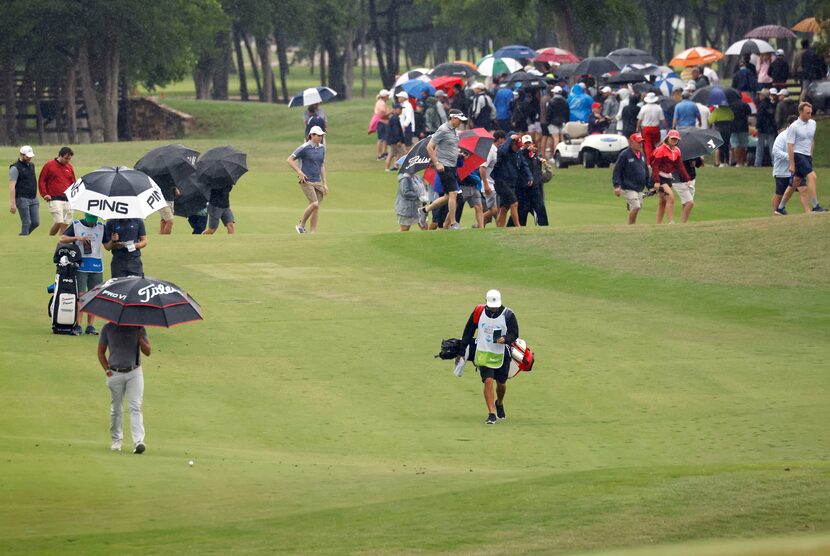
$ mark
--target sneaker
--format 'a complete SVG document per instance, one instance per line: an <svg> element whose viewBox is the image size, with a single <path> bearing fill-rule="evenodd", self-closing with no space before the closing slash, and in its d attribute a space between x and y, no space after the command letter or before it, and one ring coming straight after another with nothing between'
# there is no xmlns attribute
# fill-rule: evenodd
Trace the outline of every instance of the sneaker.
<svg viewBox="0 0 830 556"><path fill-rule="evenodd" d="M93 325L88 325L85 330L85 334L92 335L99 335L98 331L96 329Z"/></svg>
<svg viewBox="0 0 830 556"><path fill-rule="evenodd" d="M506 419L506 416L503 404L500 404L496 403L495 406L496 412L498 419Z"/></svg>
<svg viewBox="0 0 830 556"><path fill-rule="evenodd" d="M458 224L457 223L450 226L449 225L449 229L458 230L463 228Z"/></svg>
<svg viewBox="0 0 830 556"><path fill-rule="evenodd" d="M496 424L497 420L496 414L490 413L487 418L485 422L485 424L491 425Z"/></svg>
<svg viewBox="0 0 830 556"><path fill-rule="evenodd" d="M138 442L135 446L133 452L135 454L141 454L145 452L146 448L145 444L142 442Z"/></svg>
<svg viewBox="0 0 830 556"><path fill-rule="evenodd" d="M385 168L385 172L391 172L396 171L390 168Z"/></svg>
<svg viewBox="0 0 830 556"><path fill-rule="evenodd" d="M295 229L298 234L305 234L306 232L306 230L300 221L296 226L295 224Z"/></svg>
<svg viewBox="0 0 830 556"><path fill-rule="evenodd" d="M82 335L83 331L80 325L76 325L72 328L71 335L76 336Z"/></svg>
<svg viewBox="0 0 830 556"><path fill-rule="evenodd" d="M819 205L815 205L817 206L813 207L812 212L817 212L815 213L822 212L827 212L827 209L824 208Z"/></svg>
<svg viewBox="0 0 830 556"><path fill-rule="evenodd" d="M418 210L418 216L419 226L424 229L427 225L428 213L425 207L421 206Z"/></svg>
<svg viewBox="0 0 830 556"><path fill-rule="evenodd" d="M119 452L122 450L122 446L120 441L114 441L111 445L110 450L115 452Z"/></svg>
<svg viewBox="0 0 830 556"><path fill-rule="evenodd" d="M786 209L787 208L776 208L774 212L775 215L784 216L786 216L788 213Z"/></svg>

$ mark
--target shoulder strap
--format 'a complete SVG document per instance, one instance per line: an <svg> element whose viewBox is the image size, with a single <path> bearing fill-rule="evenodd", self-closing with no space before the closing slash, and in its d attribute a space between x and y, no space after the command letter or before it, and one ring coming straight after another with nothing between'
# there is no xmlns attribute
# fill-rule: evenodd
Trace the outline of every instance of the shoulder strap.
<svg viewBox="0 0 830 556"><path fill-rule="evenodd" d="M475 309L474 308L473 318L473 322L477 325L480 319L480 316L484 310L485 306L485 305L481 304L483 305L477 305Z"/></svg>
<svg viewBox="0 0 830 556"><path fill-rule="evenodd" d="M504 314L505 318L505 320L509 320L510 318L513 314L512 310L509 308L505 308Z"/></svg>

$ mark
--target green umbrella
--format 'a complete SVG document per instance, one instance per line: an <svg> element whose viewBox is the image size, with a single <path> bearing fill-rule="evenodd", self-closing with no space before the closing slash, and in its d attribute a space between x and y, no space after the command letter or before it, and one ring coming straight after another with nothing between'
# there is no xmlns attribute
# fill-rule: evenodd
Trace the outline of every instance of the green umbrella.
<svg viewBox="0 0 830 556"><path fill-rule="evenodd" d="M522 68L522 65L516 60L512 58L496 58L492 54L486 56L480 60L477 64L478 69L481 74L487 76L497 76L505 73L510 74Z"/></svg>

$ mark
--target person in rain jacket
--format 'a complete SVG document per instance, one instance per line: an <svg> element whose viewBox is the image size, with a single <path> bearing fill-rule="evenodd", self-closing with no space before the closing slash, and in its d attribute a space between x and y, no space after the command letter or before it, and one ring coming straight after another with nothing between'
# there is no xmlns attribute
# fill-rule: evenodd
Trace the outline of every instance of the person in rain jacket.
<svg viewBox="0 0 830 556"><path fill-rule="evenodd" d="M594 101L590 95L588 95L580 85L574 85L568 98L568 104L570 112L570 121L588 122L591 111L591 107Z"/></svg>

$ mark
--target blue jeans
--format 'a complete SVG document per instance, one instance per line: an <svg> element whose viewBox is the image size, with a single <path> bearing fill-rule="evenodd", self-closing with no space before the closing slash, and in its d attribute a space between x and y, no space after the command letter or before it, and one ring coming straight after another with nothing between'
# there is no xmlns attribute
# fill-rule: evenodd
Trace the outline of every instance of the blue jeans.
<svg viewBox="0 0 830 556"><path fill-rule="evenodd" d="M21 231L19 235L28 235L39 226L40 222L39 211L39 202L37 198L30 198L16 197L15 202L21 222Z"/></svg>
<svg viewBox="0 0 830 556"><path fill-rule="evenodd" d="M759 133L757 136L757 141L754 167L761 167L768 152L770 153L769 159L771 160L771 150L775 139L775 135L769 134L763 134Z"/></svg>

